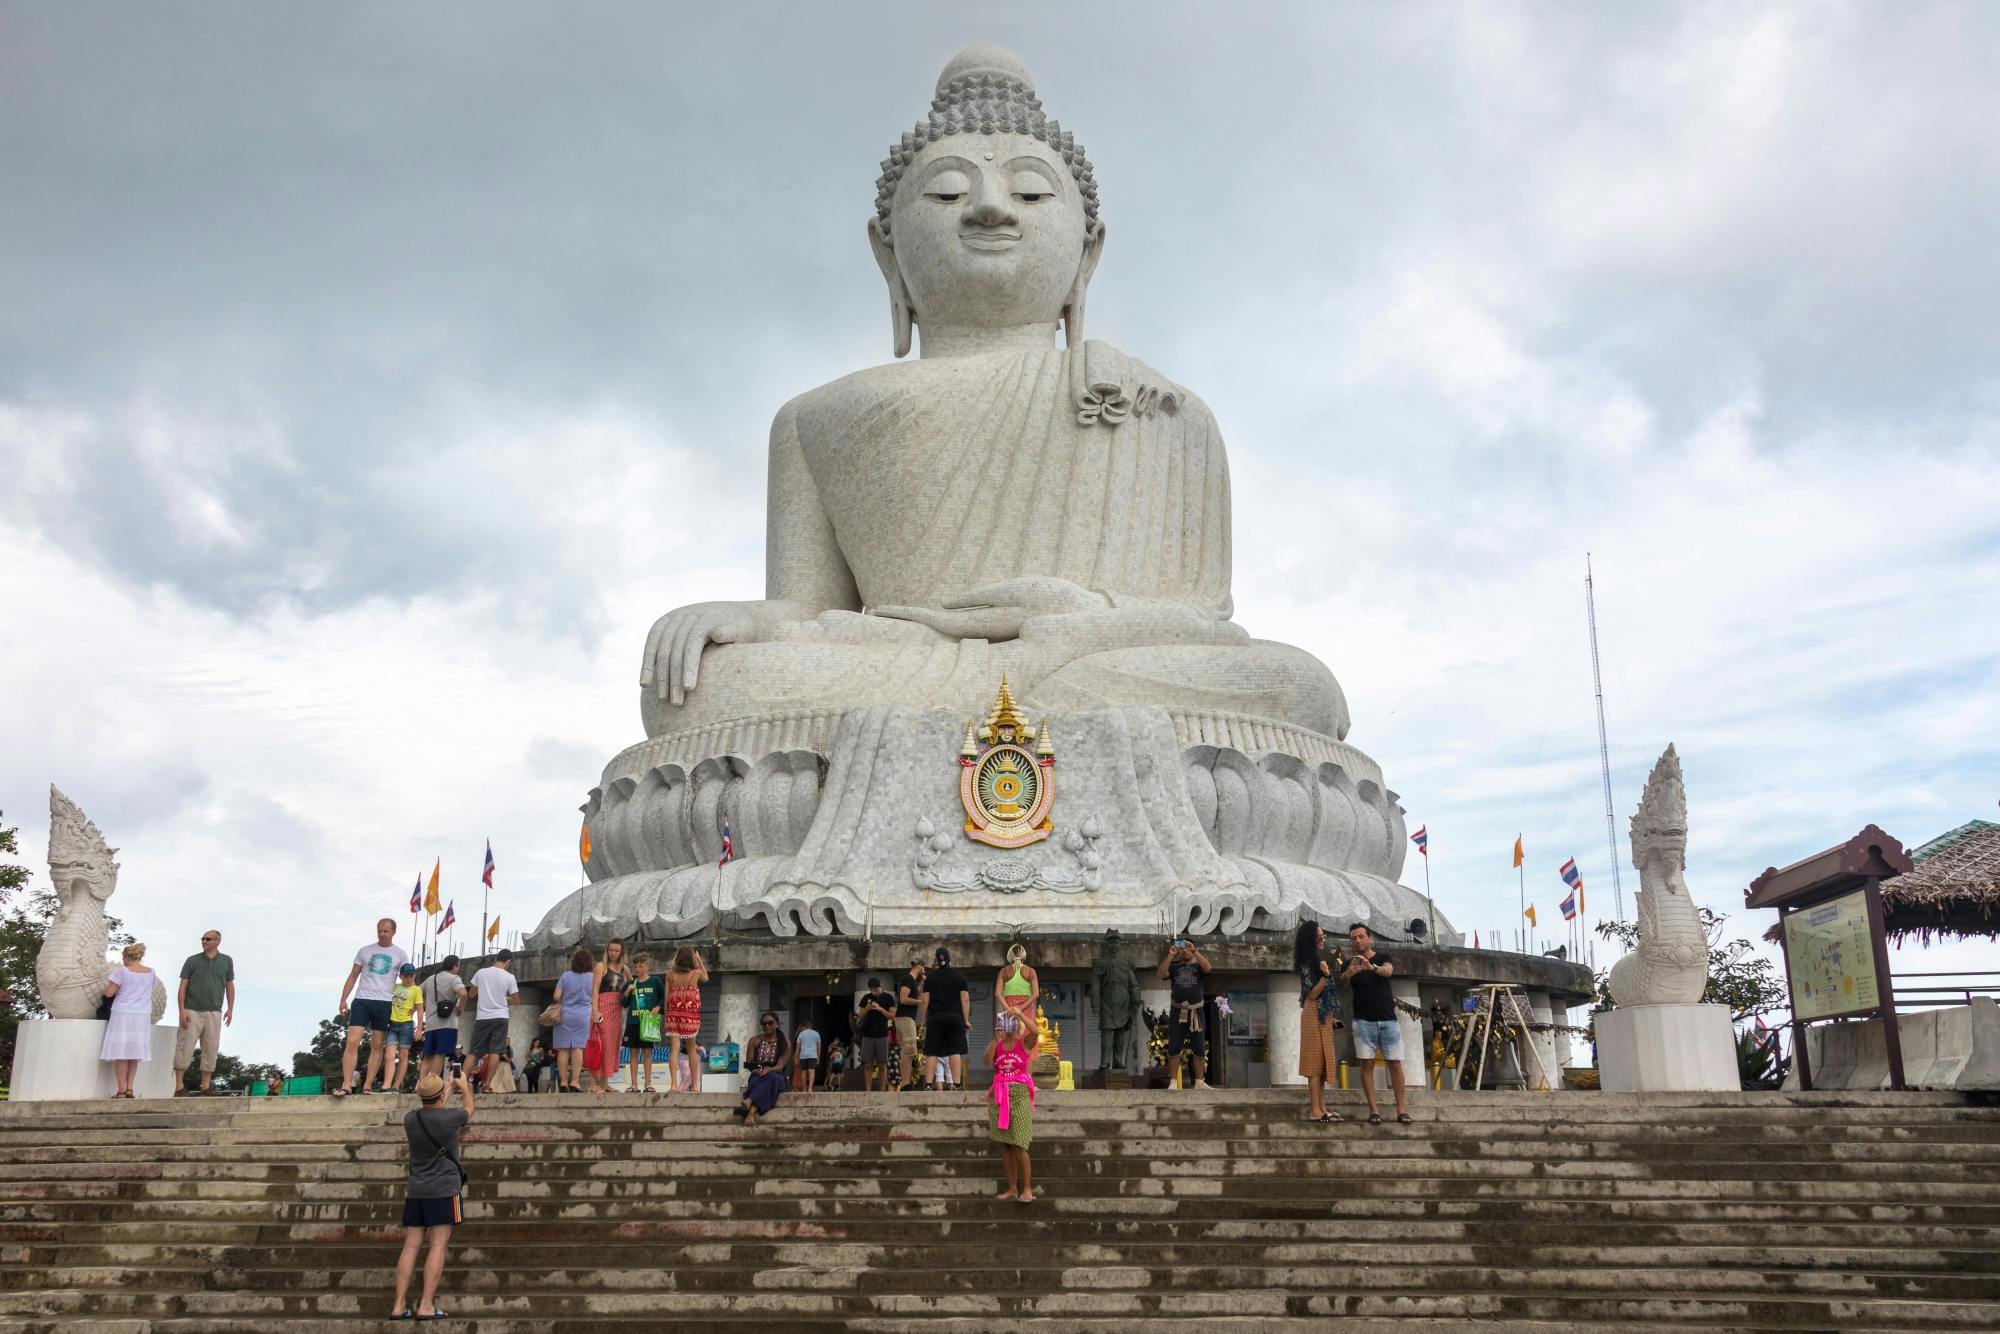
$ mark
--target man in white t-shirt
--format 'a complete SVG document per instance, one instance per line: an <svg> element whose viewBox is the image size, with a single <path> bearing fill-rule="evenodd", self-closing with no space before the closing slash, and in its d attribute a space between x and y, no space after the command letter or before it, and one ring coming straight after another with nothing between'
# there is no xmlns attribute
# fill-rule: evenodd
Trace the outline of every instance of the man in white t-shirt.
<svg viewBox="0 0 2000 1334"><path fill-rule="evenodd" d="M478 994L472 1040L472 1053L481 1060L479 1077L482 1086L490 1079L502 1053L507 1050L510 1006L523 1003L517 979L511 973L512 951L503 947L495 953L493 963L475 973L468 989Z"/></svg>
<svg viewBox="0 0 2000 1334"><path fill-rule="evenodd" d="M384 917L377 922L377 941L357 951L350 973L341 991L338 1012L348 1019L342 1062L342 1082L333 1095L343 1097L354 1090L354 1077L359 1045L364 1032L371 1034L368 1064L361 1089L385 1094L394 1091L386 1087L370 1088L382 1067L391 1010L393 988L408 957L405 951L393 943L397 925L393 919Z"/></svg>

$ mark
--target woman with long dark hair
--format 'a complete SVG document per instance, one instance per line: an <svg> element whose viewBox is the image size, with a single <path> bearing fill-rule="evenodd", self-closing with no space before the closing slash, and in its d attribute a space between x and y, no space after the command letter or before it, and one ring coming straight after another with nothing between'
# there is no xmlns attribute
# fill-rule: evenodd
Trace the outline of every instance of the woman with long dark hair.
<svg viewBox="0 0 2000 1334"><path fill-rule="evenodd" d="M761 1016L759 1034L745 1047L745 1079L741 1104L733 1113L748 1126L756 1125L759 1118L772 1110L787 1085L791 1051L789 1040L779 1028L777 1014L766 1010Z"/></svg>
<svg viewBox="0 0 2000 1334"><path fill-rule="evenodd" d="M1301 1003L1299 1073L1307 1081L1309 1100L1308 1121L1326 1123L1345 1119L1326 1107L1325 1084L1334 1074L1334 1030L1339 1027L1339 989L1333 978L1331 966L1325 956L1325 935L1318 922L1303 919L1296 930L1294 949L1294 964L1300 980Z"/></svg>

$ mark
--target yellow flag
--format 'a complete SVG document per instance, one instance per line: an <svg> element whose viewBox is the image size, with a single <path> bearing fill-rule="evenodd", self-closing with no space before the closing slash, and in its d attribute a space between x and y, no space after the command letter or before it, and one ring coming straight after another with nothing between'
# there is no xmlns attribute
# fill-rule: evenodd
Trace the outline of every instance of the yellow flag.
<svg viewBox="0 0 2000 1334"><path fill-rule="evenodd" d="M1537 925L1536 913L1534 905L1530 904L1525 910L1523 916L1530 922L1531 926Z"/></svg>
<svg viewBox="0 0 2000 1334"><path fill-rule="evenodd" d="M581 830L579 849L581 862L588 863L591 858L592 852L591 842L587 819L584 819Z"/></svg>
<svg viewBox="0 0 2000 1334"><path fill-rule="evenodd" d="M425 899L425 911L432 916L439 913L444 909L439 896L441 861L441 857L434 865L433 873L429 881Z"/></svg>
<svg viewBox="0 0 2000 1334"><path fill-rule="evenodd" d="M1524 860L1524 852L1522 836L1518 835L1514 846L1512 866L1516 868L1522 867Z"/></svg>
<svg viewBox="0 0 2000 1334"><path fill-rule="evenodd" d="M500 932L501 926L501 921L500 917L496 915L488 929L486 938L489 942L497 938Z"/></svg>

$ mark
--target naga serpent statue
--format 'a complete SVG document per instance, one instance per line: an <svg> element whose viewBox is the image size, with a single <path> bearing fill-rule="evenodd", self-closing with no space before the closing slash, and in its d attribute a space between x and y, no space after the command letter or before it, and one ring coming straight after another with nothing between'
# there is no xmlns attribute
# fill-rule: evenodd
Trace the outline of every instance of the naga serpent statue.
<svg viewBox="0 0 2000 1334"><path fill-rule="evenodd" d="M50 791L49 874L60 905L36 961L36 983L46 1012L54 1019L95 1019L113 965L107 961L108 928L104 905L116 888L119 866L99 830L70 799L52 785ZM156 973L153 990L152 1019L157 1024L166 1010L166 992Z"/></svg>
<svg viewBox="0 0 2000 1334"><path fill-rule="evenodd" d="M1640 874L1637 904L1639 939L1635 950L1612 966L1607 986L1617 1007L1700 1003L1707 984L1707 937L1685 881L1686 801L1679 759L1671 744L1652 770L1630 829L1631 857Z"/></svg>

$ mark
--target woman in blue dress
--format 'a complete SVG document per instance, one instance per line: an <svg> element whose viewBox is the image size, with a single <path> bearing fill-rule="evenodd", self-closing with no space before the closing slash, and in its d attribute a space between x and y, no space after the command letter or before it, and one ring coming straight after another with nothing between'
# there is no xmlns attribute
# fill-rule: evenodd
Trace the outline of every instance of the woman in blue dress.
<svg viewBox="0 0 2000 1334"><path fill-rule="evenodd" d="M594 976L595 958L590 949L579 947L572 955L569 971L557 981L554 1001L562 1007L551 1044L556 1053L559 1092L581 1092L580 1082L584 1049L589 1038L595 990Z"/></svg>

